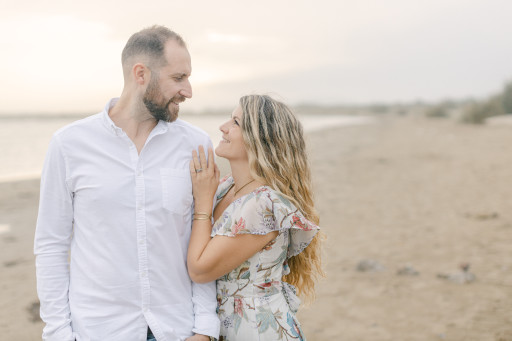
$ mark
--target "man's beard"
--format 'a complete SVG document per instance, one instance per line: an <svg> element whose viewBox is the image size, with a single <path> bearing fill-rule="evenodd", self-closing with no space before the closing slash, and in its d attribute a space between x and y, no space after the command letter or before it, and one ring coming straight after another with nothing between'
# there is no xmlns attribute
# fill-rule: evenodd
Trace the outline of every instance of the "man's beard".
<svg viewBox="0 0 512 341"><path fill-rule="evenodd" d="M177 119L179 110L179 106L175 106L171 105L171 102L178 103L185 101L185 97L178 94L166 101L163 95L156 79L152 77L149 84L143 97L143 102L145 106L152 116L157 120L162 120L168 122L172 122Z"/></svg>

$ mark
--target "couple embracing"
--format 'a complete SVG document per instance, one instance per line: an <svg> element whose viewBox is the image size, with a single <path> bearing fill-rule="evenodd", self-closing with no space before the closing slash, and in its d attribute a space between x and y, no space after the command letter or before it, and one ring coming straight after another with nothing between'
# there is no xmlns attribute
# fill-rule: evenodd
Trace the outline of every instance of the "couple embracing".
<svg viewBox="0 0 512 341"><path fill-rule="evenodd" d="M318 217L313 205L310 170L307 159L302 126L287 106L265 95L243 96L228 120L219 127L223 138L214 153L229 160L232 174L220 180L211 141L205 132L178 119L179 104L192 96L190 56L182 37L163 26L154 26L131 35L122 53L124 88L120 97L109 101L102 112L66 126L54 134L46 158L41 180L41 194L34 249L36 257L37 287L44 322L43 339L59 341L228 340L306 340L295 314L302 298L313 298L315 278L321 274Z"/></svg>

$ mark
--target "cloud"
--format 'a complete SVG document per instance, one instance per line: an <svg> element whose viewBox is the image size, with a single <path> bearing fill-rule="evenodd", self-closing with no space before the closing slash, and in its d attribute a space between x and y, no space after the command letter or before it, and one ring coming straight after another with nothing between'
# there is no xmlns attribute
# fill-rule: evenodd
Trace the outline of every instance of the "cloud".
<svg viewBox="0 0 512 341"><path fill-rule="evenodd" d="M142 8L139 1L131 0L102 2L94 0L84 3L55 0L47 2L21 0L12 3L0 12L0 38L7 53L1 54L0 73L10 81L0 89L4 95L2 110L65 110L78 107L99 108L108 97L118 95L122 87L122 77L119 57L125 42L133 32L153 24L163 24L174 29L186 39L192 57L194 98L189 105L206 107L228 102L249 91L275 91L294 102L317 100L321 103L430 99L446 97L481 96L501 87L504 80L512 76L512 45L508 41L512 31L508 16L512 9L512 3L504 0L434 0L423 2L401 0L319 1L312 2L296 0L245 2L230 0L187 2L151 1Z"/></svg>
<svg viewBox="0 0 512 341"><path fill-rule="evenodd" d="M49 15L31 14L9 18L0 23L0 31L7 31L17 27L13 34L5 36L5 44L10 47L10 52L1 58L5 61L0 64L0 72L10 81L7 87L1 90L7 95L4 101L2 111L15 110L20 107L25 111L54 111L69 110L80 111L84 101L88 100L95 91L111 91L116 88L112 84L119 86L122 78L119 60L109 60L105 55L119 55L124 43L110 38L110 28L104 23L82 20L70 15ZM87 87L93 91L83 91Z"/></svg>

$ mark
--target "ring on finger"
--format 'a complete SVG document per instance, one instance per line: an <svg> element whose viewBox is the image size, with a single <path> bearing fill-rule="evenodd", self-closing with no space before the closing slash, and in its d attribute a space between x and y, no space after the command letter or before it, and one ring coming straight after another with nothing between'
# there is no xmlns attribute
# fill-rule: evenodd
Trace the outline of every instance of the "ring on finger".
<svg viewBox="0 0 512 341"><path fill-rule="evenodd" d="M199 169L195 169L196 173L199 173L203 171L203 169L201 168L197 168Z"/></svg>

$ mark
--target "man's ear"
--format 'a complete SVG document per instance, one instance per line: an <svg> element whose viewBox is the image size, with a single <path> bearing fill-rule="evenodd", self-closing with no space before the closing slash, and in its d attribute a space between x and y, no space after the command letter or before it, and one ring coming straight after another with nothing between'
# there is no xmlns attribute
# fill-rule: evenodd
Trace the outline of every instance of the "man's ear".
<svg viewBox="0 0 512 341"><path fill-rule="evenodd" d="M147 82L149 82L151 76L151 72L149 68L143 64L142 63L138 63L133 66L132 71L134 78L135 82L140 85L144 85Z"/></svg>

